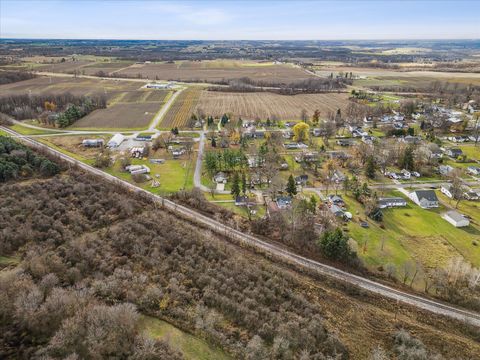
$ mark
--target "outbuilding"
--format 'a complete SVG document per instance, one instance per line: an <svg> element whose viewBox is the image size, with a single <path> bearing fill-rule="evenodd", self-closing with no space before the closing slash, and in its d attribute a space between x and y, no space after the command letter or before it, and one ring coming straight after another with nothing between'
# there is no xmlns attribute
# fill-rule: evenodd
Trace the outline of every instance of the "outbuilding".
<svg viewBox="0 0 480 360"><path fill-rule="evenodd" d="M456 227L464 227L469 226L469 219L468 219L463 215L456 211L447 211L442 217L451 224Z"/></svg>
<svg viewBox="0 0 480 360"><path fill-rule="evenodd" d="M118 133L114 135L107 144L107 147L114 148L120 146L120 145L125 139L124 135Z"/></svg>

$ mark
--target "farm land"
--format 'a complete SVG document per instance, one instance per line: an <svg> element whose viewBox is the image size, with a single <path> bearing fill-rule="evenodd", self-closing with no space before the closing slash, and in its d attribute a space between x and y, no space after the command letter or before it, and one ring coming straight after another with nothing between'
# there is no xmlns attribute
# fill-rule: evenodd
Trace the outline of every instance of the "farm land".
<svg viewBox="0 0 480 360"><path fill-rule="evenodd" d="M190 120L192 115L195 111L200 96L201 90L197 87L189 87L181 92L170 107L159 125L160 128L170 129L176 127L180 128L191 127Z"/></svg>

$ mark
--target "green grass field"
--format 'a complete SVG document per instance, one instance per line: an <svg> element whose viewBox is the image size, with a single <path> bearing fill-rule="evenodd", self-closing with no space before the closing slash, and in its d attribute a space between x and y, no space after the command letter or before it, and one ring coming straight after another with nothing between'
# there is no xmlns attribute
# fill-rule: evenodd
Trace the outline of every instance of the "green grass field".
<svg viewBox="0 0 480 360"><path fill-rule="evenodd" d="M422 209L409 200L406 208L384 209L383 229L379 224L369 219L370 228L365 229L360 226L358 219L365 219L363 207L351 197L345 197L348 209L354 216L354 220L348 224L349 234L358 244L357 253L365 262L368 267L374 268L391 263L396 265L398 270L406 261L420 262L426 269L446 265L450 259L460 256L472 263L476 267L480 266L480 247L473 244L474 240L479 238L480 234L478 223L464 228L456 228L442 218L441 214L448 210L444 205L437 209L428 210ZM480 217L477 204L465 201L459 208L461 212ZM392 196L404 196L397 192L391 192ZM441 201L446 199L438 194Z"/></svg>
<svg viewBox="0 0 480 360"><path fill-rule="evenodd" d="M156 194L170 194L178 191L182 189L193 189L193 181L194 163L193 158L189 160L167 160L162 164L151 164L148 160L138 159L132 159L132 165L147 165L151 170L150 176L160 182L160 186L156 188L151 188L151 181L136 185ZM111 167L104 170L110 174L133 183L131 175L127 172L122 171L119 160ZM157 174L161 176L158 178L154 177Z"/></svg>
<svg viewBox="0 0 480 360"><path fill-rule="evenodd" d="M186 360L219 360L230 359L232 358L220 349L209 344L204 340L187 333L164 321L151 317L142 317L142 326L145 332L149 337L162 340L166 342L174 349L182 353L182 354Z"/></svg>
<svg viewBox="0 0 480 360"><path fill-rule="evenodd" d="M58 131L45 129L46 130L34 129L16 124L9 127L13 130L23 135L39 135L50 134L59 133Z"/></svg>

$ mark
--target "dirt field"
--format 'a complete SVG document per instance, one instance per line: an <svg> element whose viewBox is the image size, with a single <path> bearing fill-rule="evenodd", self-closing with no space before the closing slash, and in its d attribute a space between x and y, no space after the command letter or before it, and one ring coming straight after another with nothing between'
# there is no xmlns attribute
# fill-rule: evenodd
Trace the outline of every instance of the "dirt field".
<svg viewBox="0 0 480 360"><path fill-rule="evenodd" d="M290 96L271 93L234 93L207 91L202 91L198 102L197 109L201 109L208 115L219 117L225 113L229 113L247 120L252 120L257 118L264 119L274 116L282 120L290 120L299 119L302 109L306 110L310 117L315 109L320 110L321 114L325 116L330 112L334 112L339 108L343 111L348 103L348 95L343 93L313 94L305 94Z"/></svg>
<svg viewBox="0 0 480 360"><path fill-rule="evenodd" d="M154 115L158 112L161 107L162 103L158 102L145 102L141 103L118 103L105 109L97 110L79 120L74 124L74 128L142 128L148 126Z"/></svg>
<svg viewBox="0 0 480 360"><path fill-rule="evenodd" d="M36 67L35 70L40 71L54 72L69 73L73 73L75 70L80 71L84 67L92 63L93 62L80 60L81 61L69 61L51 64L48 64Z"/></svg>
<svg viewBox="0 0 480 360"><path fill-rule="evenodd" d="M191 87L186 89L177 97L167 113L163 119L160 125L161 128L186 127L192 114L195 111L200 94L202 90L196 87Z"/></svg>
<svg viewBox="0 0 480 360"><path fill-rule="evenodd" d="M39 77L29 80L3 85L0 86L0 96L9 95L15 95L30 94L34 95L43 94L61 94L69 92L77 96L83 95L106 94L108 99L114 98L124 91L132 91L140 88L141 84L134 82L95 79L77 78L43 77Z"/></svg>
<svg viewBox="0 0 480 360"><path fill-rule="evenodd" d="M288 83L297 80L305 79L312 76L302 70L290 65L276 65L269 63L248 63L228 61L208 61L196 62L182 61L184 62L166 63L142 64L135 64L126 69L120 71L116 74L130 76L136 76L139 74L150 79L190 81L221 81L227 79L237 79L243 77L248 77L257 80Z"/></svg>

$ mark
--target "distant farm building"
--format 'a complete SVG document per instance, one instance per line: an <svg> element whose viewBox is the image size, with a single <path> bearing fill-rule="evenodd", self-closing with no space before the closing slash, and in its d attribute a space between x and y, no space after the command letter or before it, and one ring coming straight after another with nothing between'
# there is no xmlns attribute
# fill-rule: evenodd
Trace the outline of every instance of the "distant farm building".
<svg viewBox="0 0 480 360"><path fill-rule="evenodd" d="M82 146L87 147L103 147L104 143L104 140L102 139L86 139L82 141Z"/></svg>

